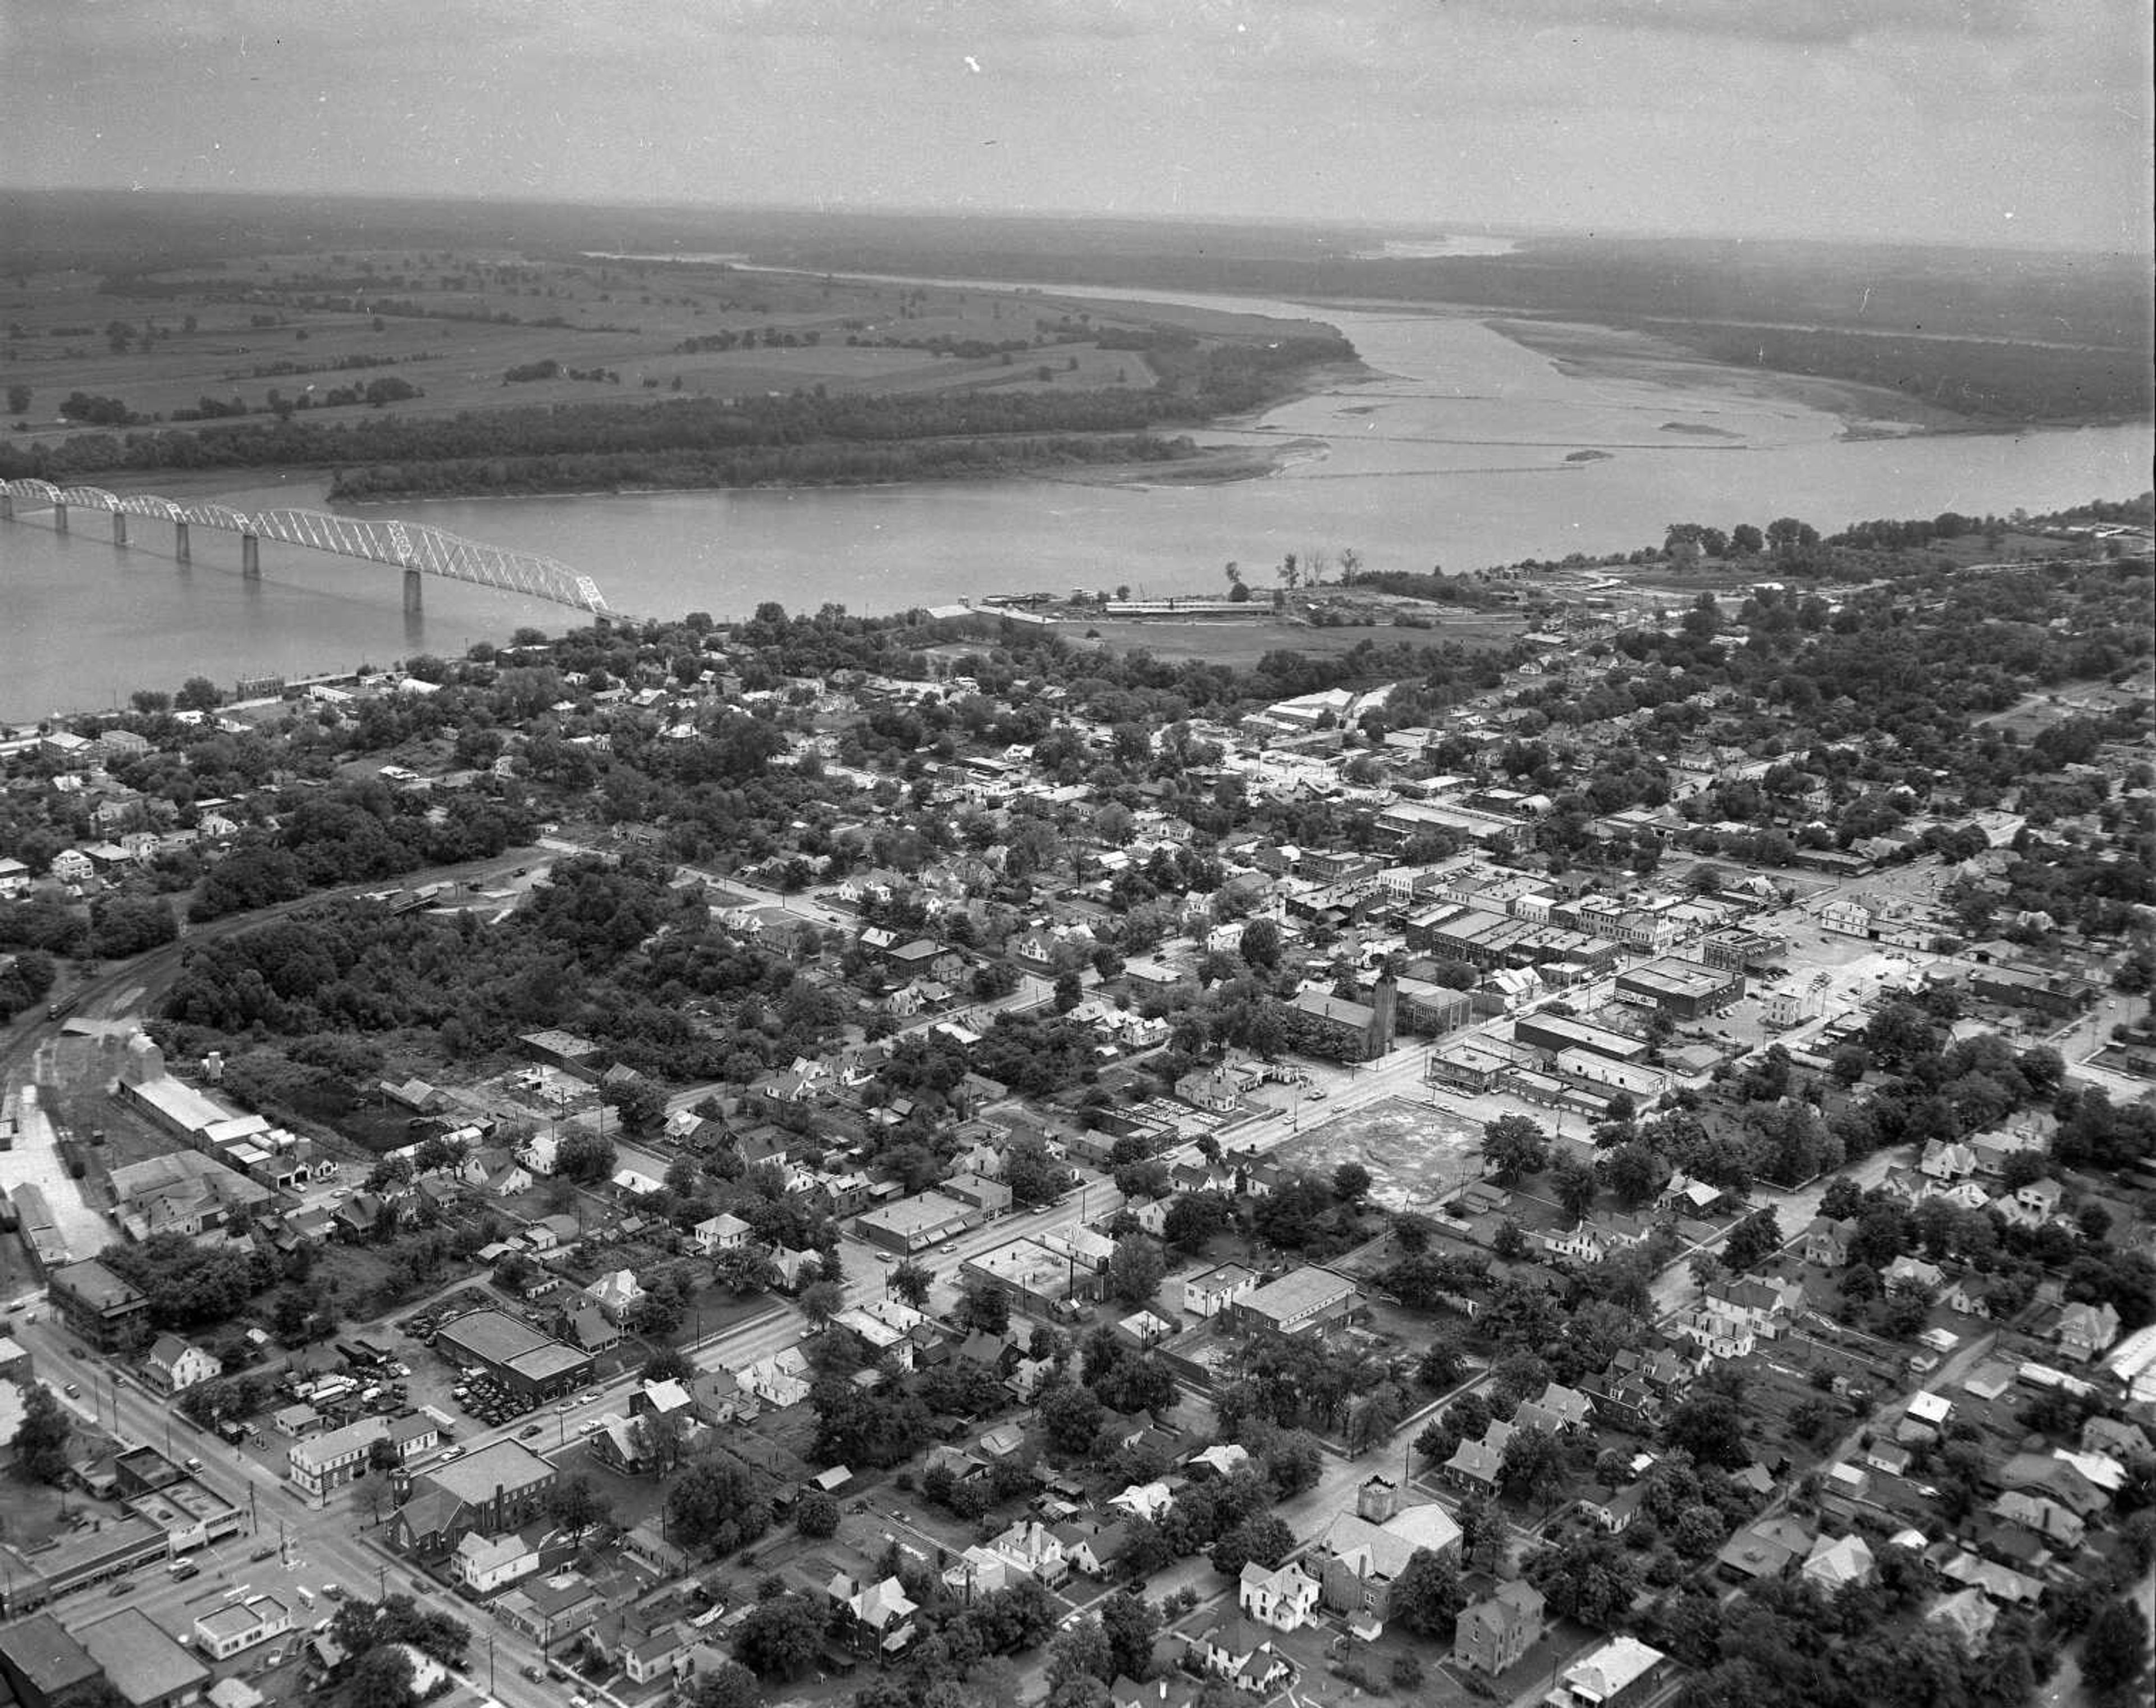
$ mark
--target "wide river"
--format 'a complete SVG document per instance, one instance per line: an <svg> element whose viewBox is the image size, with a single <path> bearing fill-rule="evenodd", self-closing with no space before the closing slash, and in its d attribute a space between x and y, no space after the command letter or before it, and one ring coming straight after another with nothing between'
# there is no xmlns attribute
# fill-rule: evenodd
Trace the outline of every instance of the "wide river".
<svg viewBox="0 0 2156 1708"><path fill-rule="evenodd" d="M1221 592L1228 562L1260 583L1286 553L1355 550L1370 569L1450 569L1656 544L1676 519L1727 526L1794 515L1829 531L1860 518L2059 508L2088 498L2128 498L2149 485L2151 424L2036 433L1844 439L1840 419L1804 404L1676 371L1670 383L1571 373L1466 315L1339 310L1263 300L1089 288L1048 295L1187 305L1335 324L1379 377L1285 404L1249 428L1197 434L1213 444L1311 442L1271 477L1204 485L1090 485L1081 478L913 485L425 502L366 509L557 557L594 578L614 608L640 615L747 615L760 601L878 613L1021 588ZM177 566L168 529L137 517L131 550L112 547L105 517L77 513L64 539L42 514L0 528L0 720L121 703L136 686L171 687L197 673L227 687L241 674L343 669L578 620L565 608L429 577L422 615L405 615L395 570L264 544L260 581L241 578L235 540L197 527L192 567ZM299 478L219 494L230 508L321 505L321 483Z"/></svg>

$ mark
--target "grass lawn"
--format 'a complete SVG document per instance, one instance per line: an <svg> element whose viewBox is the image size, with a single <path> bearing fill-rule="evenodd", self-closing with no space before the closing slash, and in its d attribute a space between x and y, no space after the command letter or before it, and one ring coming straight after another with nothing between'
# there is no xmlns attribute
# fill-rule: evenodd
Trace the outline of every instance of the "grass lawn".
<svg viewBox="0 0 2156 1708"><path fill-rule="evenodd" d="M1185 659L1241 668L1253 666L1268 652L1288 649L1310 657L1330 657L1349 653L1366 640L1377 646L1436 645L1452 641L1470 648L1496 650L1510 645L1522 627L1517 617L1446 623L1432 629L1401 628L1389 624L1317 628L1298 623L1264 620L1187 621L1094 620L1068 623L1060 632L1075 644L1096 644L1116 652L1144 650L1161 658Z"/></svg>

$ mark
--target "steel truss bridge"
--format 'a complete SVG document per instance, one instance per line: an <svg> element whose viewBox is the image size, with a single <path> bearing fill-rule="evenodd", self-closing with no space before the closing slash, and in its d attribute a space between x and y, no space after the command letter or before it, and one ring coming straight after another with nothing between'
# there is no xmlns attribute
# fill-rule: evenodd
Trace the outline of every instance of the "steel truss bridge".
<svg viewBox="0 0 2156 1708"><path fill-rule="evenodd" d="M393 520L364 520L301 509L280 509L248 514L210 503L185 504L150 495L117 495L94 487L60 488L38 479L0 482L0 520L16 520L28 509L51 509L57 530L65 532L70 510L108 513L116 544L127 544L127 519L138 516L173 525L179 561L191 561L190 529L198 526L238 534L242 542L243 573L259 575L259 546L263 540L398 567L405 573L405 603L417 608L420 576L442 577L562 604L604 618L613 613L592 578L542 555L474 541L428 526Z"/></svg>

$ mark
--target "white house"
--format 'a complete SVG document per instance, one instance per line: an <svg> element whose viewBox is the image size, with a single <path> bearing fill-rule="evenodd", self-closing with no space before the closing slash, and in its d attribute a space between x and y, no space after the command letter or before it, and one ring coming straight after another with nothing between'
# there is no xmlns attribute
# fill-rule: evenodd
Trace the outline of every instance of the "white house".
<svg viewBox="0 0 2156 1708"><path fill-rule="evenodd" d="M1321 1585L1293 1562L1272 1571L1250 1562L1243 1567L1238 1584L1240 1609L1249 1618L1286 1633L1296 1629L1314 1616L1318 1603Z"/></svg>
<svg viewBox="0 0 2156 1708"><path fill-rule="evenodd" d="M221 1362L209 1353L175 1335L161 1335L145 1357L144 1375L151 1386L166 1393L177 1393L222 1374Z"/></svg>
<svg viewBox="0 0 2156 1708"><path fill-rule="evenodd" d="M223 1660L291 1629L290 1609L275 1596L264 1595L220 1606L195 1619L194 1635L198 1647L213 1659Z"/></svg>

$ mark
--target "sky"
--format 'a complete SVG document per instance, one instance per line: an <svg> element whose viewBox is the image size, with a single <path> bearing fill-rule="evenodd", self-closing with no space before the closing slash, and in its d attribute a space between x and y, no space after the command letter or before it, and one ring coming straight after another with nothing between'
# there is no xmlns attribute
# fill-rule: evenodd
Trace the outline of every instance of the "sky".
<svg viewBox="0 0 2156 1708"><path fill-rule="evenodd" d="M0 181L12 186L418 193L582 201L1029 211L1382 223L1434 233L1485 227L2006 243L2145 253L2151 246L2151 0L0 0Z"/></svg>

